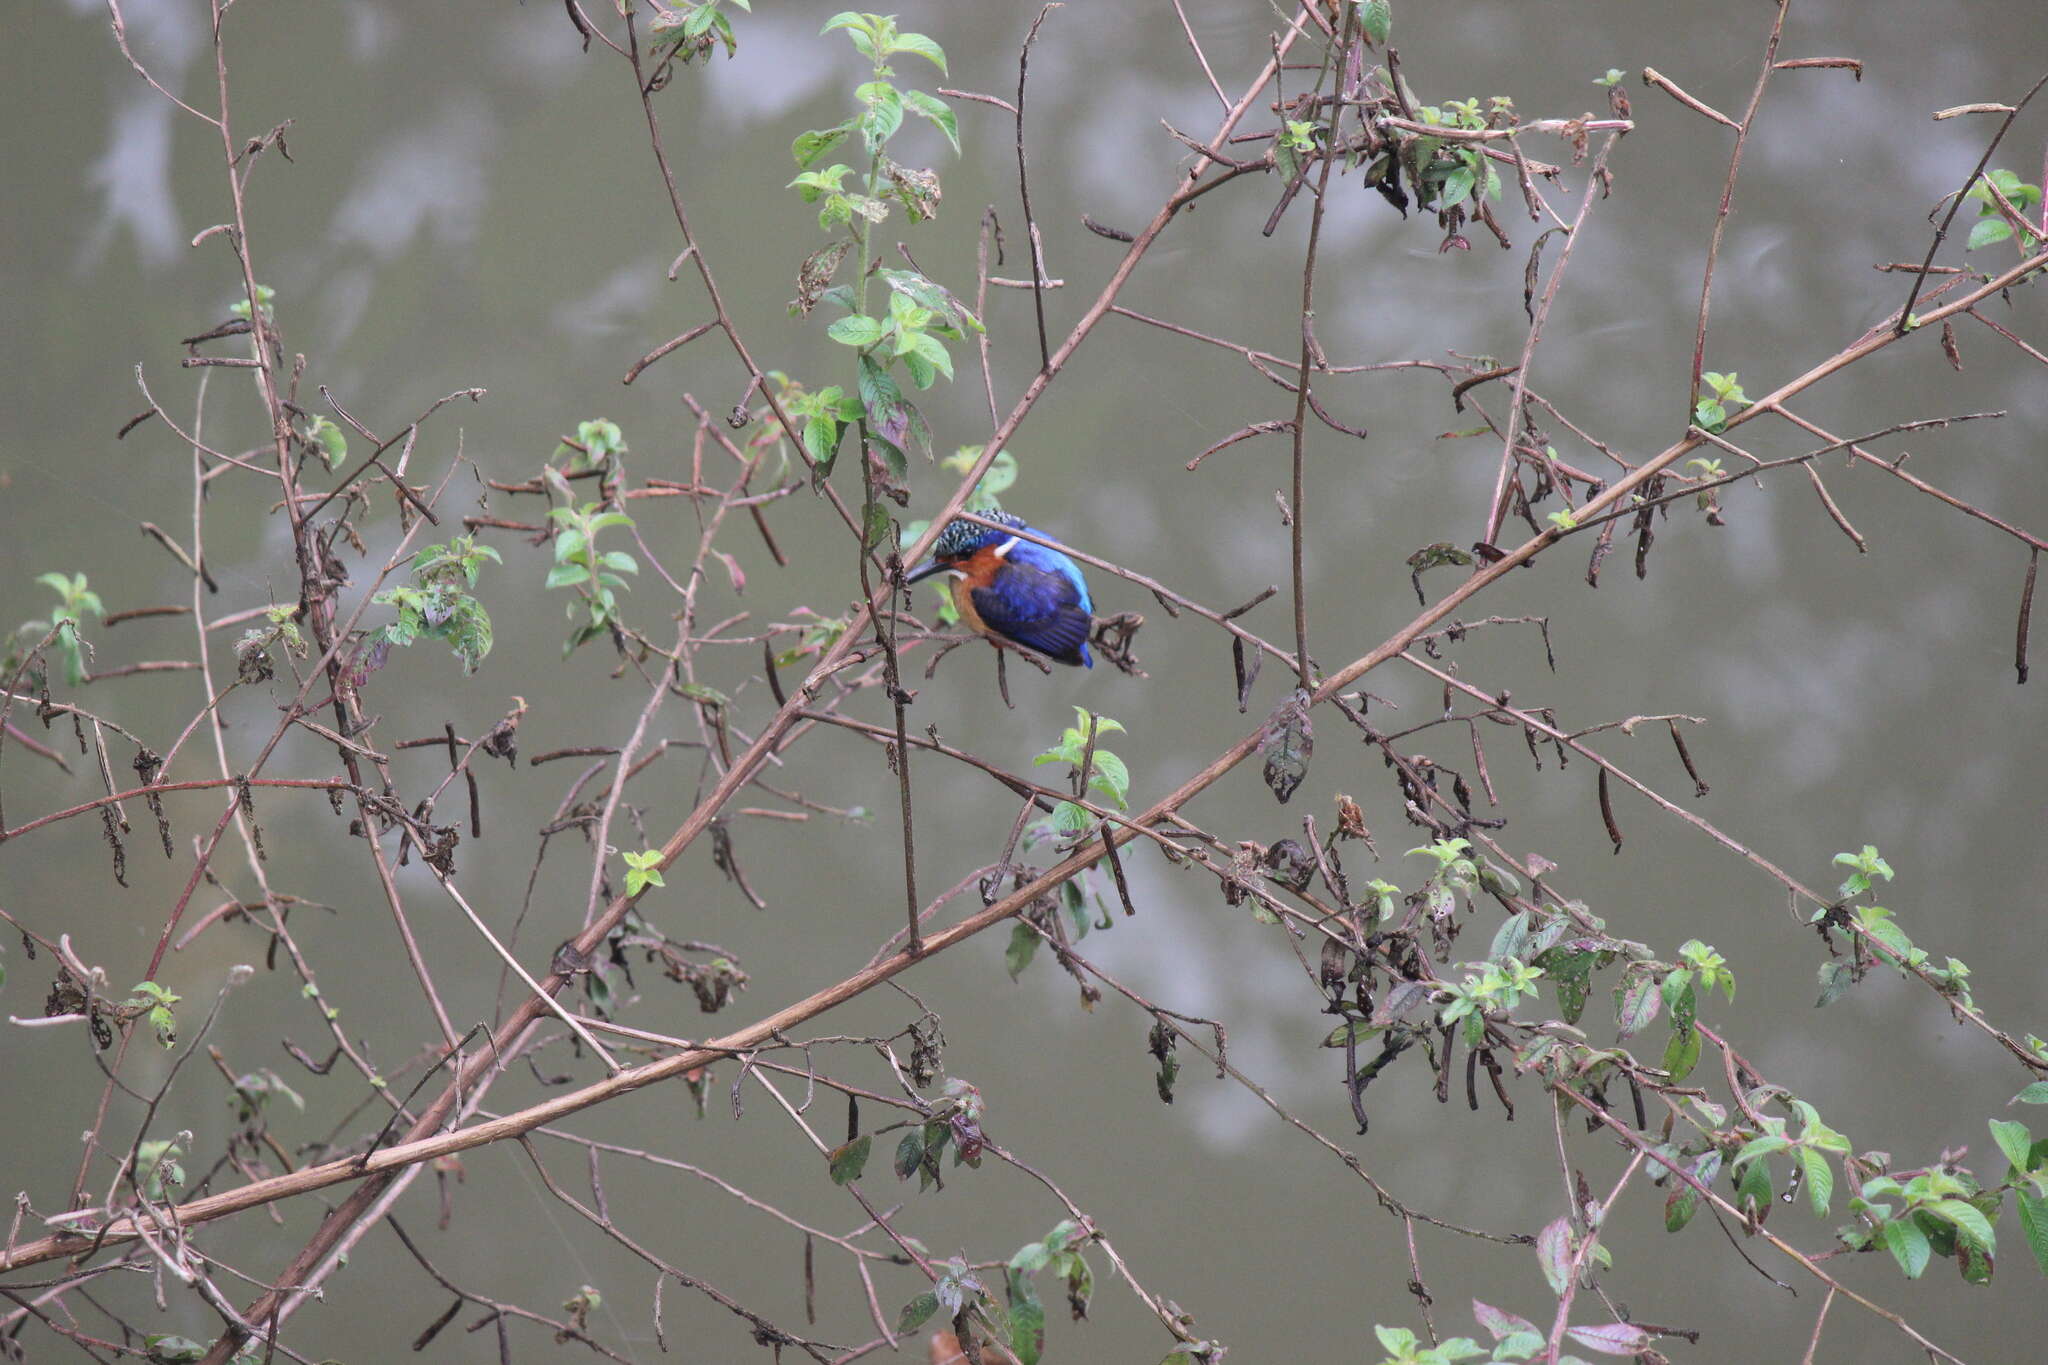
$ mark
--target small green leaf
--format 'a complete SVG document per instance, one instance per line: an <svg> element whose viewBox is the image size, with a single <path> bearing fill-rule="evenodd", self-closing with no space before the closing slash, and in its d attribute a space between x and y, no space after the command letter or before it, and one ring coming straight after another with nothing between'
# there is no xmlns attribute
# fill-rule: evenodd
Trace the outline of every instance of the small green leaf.
<svg viewBox="0 0 2048 1365"><path fill-rule="evenodd" d="M1781 1135L1767 1134L1753 1139L1744 1146L1731 1161L1730 1166L1740 1168L1755 1159L1787 1150L1793 1145L1791 1140Z"/></svg>
<svg viewBox="0 0 2048 1365"><path fill-rule="evenodd" d="M1881 1234L1886 1248L1892 1254L1907 1278L1916 1280L1923 1273L1933 1251L1927 1236L1909 1217L1889 1221L1882 1225Z"/></svg>
<svg viewBox="0 0 2048 1365"><path fill-rule="evenodd" d="M1667 1232L1674 1233L1682 1230L1691 1220L1697 1210L1699 1194L1690 1184L1675 1184L1665 1200L1665 1225Z"/></svg>
<svg viewBox="0 0 2048 1365"><path fill-rule="evenodd" d="M1748 1218L1760 1218L1768 1212L1773 1195L1773 1188L1769 1160L1754 1160L1742 1169L1737 1184L1737 1206Z"/></svg>
<svg viewBox="0 0 2048 1365"><path fill-rule="evenodd" d="M1961 1199L1944 1199L1920 1207L1954 1225L1959 1235L1988 1253L1995 1250L1995 1235L1989 1220L1975 1205Z"/></svg>
<svg viewBox="0 0 2048 1365"><path fill-rule="evenodd" d="M914 354L926 360L950 381L954 378L953 362L945 345L937 338L925 333L920 333L912 336L911 343Z"/></svg>
<svg viewBox="0 0 2048 1365"><path fill-rule="evenodd" d="M1833 1188L1833 1176L1832 1169L1823 1153L1811 1147L1802 1146L1796 1151L1810 1202L1816 1216L1825 1218L1830 1210Z"/></svg>
<svg viewBox="0 0 2048 1365"><path fill-rule="evenodd" d="M1341 1024L1326 1036L1321 1045L1326 1048L1337 1048L1363 1041L1385 1031L1386 1025L1372 1023L1363 1019L1354 1019Z"/></svg>
<svg viewBox="0 0 2048 1365"><path fill-rule="evenodd" d="M906 1334L919 1328L938 1311L939 1301L935 1293L928 1291L917 1296L902 1307L895 1329L900 1334Z"/></svg>
<svg viewBox="0 0 2048 1365"><path fill-rule="evenodd" d="M1841 997L1853 982L1853 975L1849 964L1831 961L1823 964L1819 971L1820 995L1815 1004L1816 1008L1825 1007Z"/></svg>
<svg viewBox="0 0 2048 1365"><path fill-rule="evenodd" d="M1005 1286L1010 1305L1007 1321L1009 1345L1021 1365L1036 1365L1042 1357L1044 1343L1045 1315L1043 1304L1029 1275L1044 1265L1049 1256L1043 1244L1034 1242L1021 1249L1012 1259L1005 1275Z"/></svg>
<svg viewBox="0 0 2048 1365"><path fill-rule="evenodd" d="M1667 1045L1662 1063L1673 1083L1681 1082L1692 1070L1699 1060L1702 1046L1701 1036L1697 1029L1688 1028L1674 1031Z"/></svg>
<svg viewBox="0 0 2048 1365"><path fill-rule="evenodd" d="M2017 1214L2023 1234L2043 1274L2048 1276L2048 1199L2033 1196L2022 1190L2016 1192Z"/></svg>
<svg viewBox="0 0 2048 1365"><path fill-rule="evenodd" d="M792 142L791 150L793 158L799 168L807 170L848 136L851 131L851 122L847 121L831 128L800 133Z"/></svg>
<svg viewBox="0 0 2048 1365"><path fill-rule="evenodd" d="M857 87L855 94L868 106L857 122L871 153L889 140L900 127L903 117L903 102L900 93L886 81L873 81Z"/></svg>
<svg viewBox="0 0 2048 1365"><path fill-rule="evenodd" d="M1982 217L1973 224L1967 240L1966 250L1972 250L2009 240L2013 234L2011 226L2001 217Z"/></svg>
<svg viewBox="0 0 2048 1365"><path fill-rule="evenodd" d="M1041 941L1039 935L1031 926L1020 922L1013 926L1009 942L1005 951L1005 965L1013 980L1017 979L1034 958Z"/></svg>
<svg viewBox="0 0 2048 1365"><path fill-rule="evenodd" d="M1461 165L1448 172L1444 177L1439 196L1440 207L1447 209L1463 202L1471 196L1476 180L1474 172L1468 167Z"/></svg>
<svg viewBox="0 0 2048 1365"><path fill-rule="evenodd" d="M827 335L831 339L842 344L857 347L869 346L880 340L884 334L884 326L878 319L858 314L835 320L827 329Z"/></svg>
<svg viewBox="0 0 2048 1365"><path fill-rule="evenodd" d="M864 1135L833 1150L828 1154L828 1168L833 1184L844 1185L860 1178L871 1151L873 1140L872 1135Z"/></svg>
<svg viewBox="0 0 2048 1365"><path fill-rule="evenodd" d="M1411 1358L1419 1342L1412 1330L1400 1327L1390 1327L1376 1324L1374 1329L1381 1348L1397 1359Z"/></svg>
<svg viewBox="0 0 2048 1365"><path fill-rule="evenodd" d="M902 92L903 104L912 112L934 123L946 137L957 155L960 151L956 117L953 111L938 97L913 89Z"/></svg>
<svg viewBox="0 0 2048 1365"><path fill-rule="evenodd" d="M924 57L932 62L944 74L949 74L945 55L940 45L925 35L914 33L903 33L898 35L891 47L891 52L906 52Z"/></svg>
<svg viewBox="0 0 2048 1365"><path fill-rule="evenodd" d="M1361 9L1360 15L1364 33L1375 43L1384 45L1388 39L1391 23L1391 0L1369 0Z"/></svg>
<svg viewBox="0 0 2048 1365"><path fill-rule="evenodd" d="M1575 1024L1580 1017L1590 996L1592 971L1598 954L1588 950L1561 954L1545 964L1558 997L1560 1012L1567 1023Z"/></svg>
<svg viewBox="0 0 2048 1365"><path fill-rule="evenodd" d="M926 1149L924 1141L919 1131L911 1131L899 1142L893 1167L898 1179L906 1179L917 1170L924 1158Z"/></svg>
<svg viewBox="0 0 2048 1365"><path fill-rule="evenodd" d="M1989 1121L1989 1127L1995 1141L2014 1168L2024 1174L2029 1170L2029 1159L2033 1141L2027 1125L2021 1122L1995 1119Z"/></svg>

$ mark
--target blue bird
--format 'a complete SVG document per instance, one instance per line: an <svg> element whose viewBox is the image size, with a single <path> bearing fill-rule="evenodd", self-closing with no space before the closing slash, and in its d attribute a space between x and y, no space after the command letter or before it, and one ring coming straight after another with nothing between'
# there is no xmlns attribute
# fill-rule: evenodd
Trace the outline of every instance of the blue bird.
<svg viewBox="0 0 2048 1365"><path fill-rule="evenodd" d="M1010 534L1006 527L1042 535L1012 514L989 512L986 520L1003 524L999 529L957 519L946 526L934 543L931 558L905 577L906 584L946 574L952 600L961 618L978 633L1014 642L1062 663L1093 668L1087 643L1093 620L1091 596L1079 566L1065 554Z"/></svg>

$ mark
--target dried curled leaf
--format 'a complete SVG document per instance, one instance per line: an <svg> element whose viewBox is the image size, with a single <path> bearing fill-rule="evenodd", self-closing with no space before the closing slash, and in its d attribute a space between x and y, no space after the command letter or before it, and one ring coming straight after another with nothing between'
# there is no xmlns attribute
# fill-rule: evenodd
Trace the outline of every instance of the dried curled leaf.
<svg viewBox="0 0 2048 1365"><path fill-rule="evenodd" d="M1305 689L1296 688L1285 697L1268 717L1261 736L1260 747L1265 760L1264 781L1283 805L1306 778L1313 749L1313 733L1309 715L1310 695Z"/></svg>

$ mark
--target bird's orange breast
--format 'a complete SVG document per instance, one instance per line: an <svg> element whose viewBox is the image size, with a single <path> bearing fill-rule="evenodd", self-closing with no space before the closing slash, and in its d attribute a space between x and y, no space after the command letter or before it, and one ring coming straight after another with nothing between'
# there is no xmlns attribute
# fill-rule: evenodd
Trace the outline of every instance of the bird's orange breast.
<svg viewBox="0 0 2048 1365"><path fill-rule="evenodd" d="M962 621L978 633L993 634L975 606L973 596L975 590L989 587L1005 562L991 547L983 547L967 557L949 566L950 573L948 583L954 605Z"/></svg>

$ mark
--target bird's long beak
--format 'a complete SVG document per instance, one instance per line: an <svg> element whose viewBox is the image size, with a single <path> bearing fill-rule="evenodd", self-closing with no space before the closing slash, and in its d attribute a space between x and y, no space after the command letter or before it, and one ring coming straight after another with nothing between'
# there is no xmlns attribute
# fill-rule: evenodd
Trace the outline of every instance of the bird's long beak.
<svg viewBox="0 0 2048 1365"><path fill-rule="evenodd" d="M908 585L947 571L951 566L943 563L936 559L930 559L905 575L904 583Z"/></svg>

